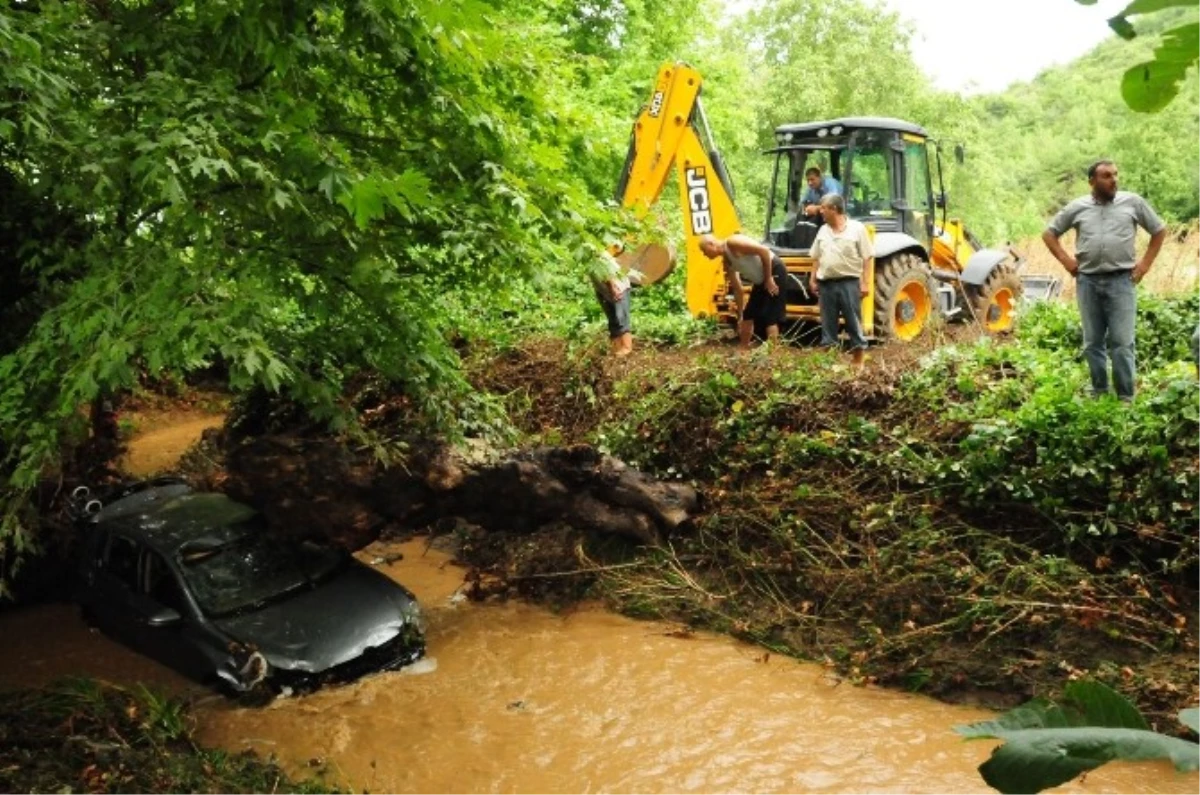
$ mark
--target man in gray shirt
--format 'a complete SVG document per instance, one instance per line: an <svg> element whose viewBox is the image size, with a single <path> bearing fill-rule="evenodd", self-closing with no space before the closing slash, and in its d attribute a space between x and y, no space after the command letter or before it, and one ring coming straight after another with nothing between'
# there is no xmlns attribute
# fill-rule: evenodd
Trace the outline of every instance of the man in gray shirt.
<svg viewBox="0 0 1200 795"><path fill-rule="evenodd" d="M1125 402L1133 398L1136 371L1135 354L1136 285L1141 281L1158 255L1166 234L1165 225L1144 199L1137 194L1118 191L1118 169L1111 161L1102 160L1093 164L1087 171L1092 193L1068 203L1050 222L1042 237L1050 252L1077 281L1076 291L1083 332L1085 358L1089 367L1093 393L1098 396L1108 392L1108 357L1112 359L1112 378L1117 396ZM1136 259L1135 242L1138 225L1151 234L1150 243L1142 259ZM1072 228L1076 231L1075 256L1068 255L1058 239Z"/></svg>

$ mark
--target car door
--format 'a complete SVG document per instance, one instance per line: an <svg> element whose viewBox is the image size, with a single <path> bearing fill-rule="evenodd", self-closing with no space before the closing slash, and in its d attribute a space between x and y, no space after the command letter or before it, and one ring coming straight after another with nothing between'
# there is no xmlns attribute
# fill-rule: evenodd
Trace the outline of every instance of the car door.
<svg viewBox="0 0 1200 795"><path fill-rule="evenodd" d="M156 550L145 548L140 551L137 582L131 600L131 611L136 617L133 629L137 647L150 656L184 674L201 681L209 680L215 672L215 660L225 656L221 641L200 618L200 613L182 585L178 574Z"/></svg>
<svg viewBox="0 0 1200 795"><path fill-rule="evenodd" d="M135 622L131 607L132 600L137 581L140 547L134 540L118 532L109 532L106 538L101 539L96 560L87 575L87 597L83 605L88 615L103 632L127 644L136 646Z"/></svg>

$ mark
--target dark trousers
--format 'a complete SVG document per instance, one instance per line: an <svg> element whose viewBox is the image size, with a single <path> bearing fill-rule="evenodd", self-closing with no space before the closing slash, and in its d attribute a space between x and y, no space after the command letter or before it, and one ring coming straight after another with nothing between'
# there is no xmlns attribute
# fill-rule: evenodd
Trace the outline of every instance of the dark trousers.
<svg viewBox="0 0 1200 795"><path fill-rule="evenodd" d="M864 349L869 346L862 330L860 280L856 276L839 279L819 280L819 290L818 301L820 312L822 335L821 345L830 347L838 345L839 337L839 318L844 320L851 349Z"/></svg>

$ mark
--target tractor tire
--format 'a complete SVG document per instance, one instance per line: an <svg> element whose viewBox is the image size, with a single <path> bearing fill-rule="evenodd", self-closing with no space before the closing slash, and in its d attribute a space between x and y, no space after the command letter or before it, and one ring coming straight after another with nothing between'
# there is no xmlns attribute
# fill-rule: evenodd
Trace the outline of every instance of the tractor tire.
<svg viewBox="0 0 1200 795"><path fill-rule="evenodd" d="M874 316L874 331L876 336L907 342L915 339L923 333L933 319L940 313L934 279L928 263L912 253L900 253L877 262L875 279Z"/></svg>
<svg viewBox="0 0 1200 795"><path fill-rule="evenodd" d="M1003 334L1013 331L1016 309L1023 292L1023 286L1019 275L1011 262L1002 262L995 266L983 284L978 286L967 286L966 291L970 306L976 320L989 334Z"/></svg>

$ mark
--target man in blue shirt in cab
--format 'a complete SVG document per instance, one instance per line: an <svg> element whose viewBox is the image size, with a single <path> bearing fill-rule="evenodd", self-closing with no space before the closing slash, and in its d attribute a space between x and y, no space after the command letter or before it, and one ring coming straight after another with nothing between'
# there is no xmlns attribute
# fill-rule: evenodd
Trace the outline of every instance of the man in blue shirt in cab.
<svg viewBox="0 0 1200 795"><path fill-rule="evenodd" d="M808 216L820 216L820 202L823 197L830 194L842 196L843 192L842 184L835 177L823 175L819 167L813 166L806 169L805 176L808 187L802 198L802 202L804 209L804 214Z"/></svg>

